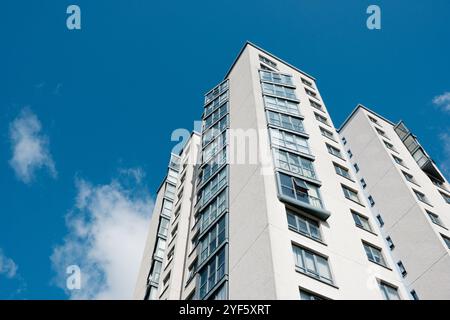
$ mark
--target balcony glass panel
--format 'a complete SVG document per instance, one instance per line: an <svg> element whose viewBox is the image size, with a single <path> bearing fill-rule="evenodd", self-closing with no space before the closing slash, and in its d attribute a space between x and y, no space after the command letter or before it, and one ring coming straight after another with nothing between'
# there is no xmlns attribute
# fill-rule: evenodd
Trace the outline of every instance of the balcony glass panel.
<svg viewBox="0 0 450 320"><path fill-rule="evenodd" d="M323 208L322 201L321 201L317 187L314 186L300 179L286 175L279 172L281 193L286 196L294 199L311 205L318 208Z"/></svg>

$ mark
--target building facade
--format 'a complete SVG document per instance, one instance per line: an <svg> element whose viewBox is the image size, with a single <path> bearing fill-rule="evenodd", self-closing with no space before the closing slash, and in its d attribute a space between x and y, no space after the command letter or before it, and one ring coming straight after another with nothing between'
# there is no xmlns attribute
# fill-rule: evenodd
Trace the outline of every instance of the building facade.
<svg viewBox="0 0 450 320"><path fill-rule="evenodd" d="M396 124L359 105L339 130L340 136L345 140L347 153L354 155L350 161L357 170L356 177L371 205L372 215L379 221L383 235L395 260L395 267L400 271L404 284L411 295L421 299L450 299L450 257L449 253L450 243L450 233L447 228L450 224L450 185L414 135L402 121Z"/></svg>
<svg viewBox="0 0 450 320"><path fill-rule="evenodd" d="M314 78L253 44L246 43L222 81L205 95L201 134L194 133L180 154L171 156L177 166L169 165L169 174L177 179L173 188L168 175L158 194L135 293L135 299L394 299L412 299L422 296L423 287L406 280L424 270L425 265L409 270L408 247L405 243L401 260L408 269L406 278L399 264L401 237L392 233L396 248L386 240L386 231L396 222L387 218L389 210L383 210L385 224L381 227L373 200L380 195L374 190L361 187L362 169L357 168L355 160L362 154L356 145L349 150L350 143L357 143L359 134L349 133L356 125L353 119L361 111L356 111L338 133L322 99ZM160 232L162 218L166 219L164 200L172 201L170 220L167 224L167 231ZM446 250L440 239L438 257ZM167 184L173 195L172 199L166 195ZM441 259L448 262L448 250Z"/></svg>

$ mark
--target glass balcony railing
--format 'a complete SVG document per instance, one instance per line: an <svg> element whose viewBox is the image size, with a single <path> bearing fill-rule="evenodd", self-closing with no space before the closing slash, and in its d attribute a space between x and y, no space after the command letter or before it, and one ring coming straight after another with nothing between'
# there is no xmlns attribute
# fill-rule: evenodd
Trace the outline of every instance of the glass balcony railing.
<svg viewBox="0 0 450 320"><path fill-rule="evenodd" d="M402 141L407 149L413 157L416 162L419 166L432 180L434 179L440 182L445 182L444 178L436 167L433 161L429 155L425 151L417 139L405 125L402 120L393 128Z"/></svg>

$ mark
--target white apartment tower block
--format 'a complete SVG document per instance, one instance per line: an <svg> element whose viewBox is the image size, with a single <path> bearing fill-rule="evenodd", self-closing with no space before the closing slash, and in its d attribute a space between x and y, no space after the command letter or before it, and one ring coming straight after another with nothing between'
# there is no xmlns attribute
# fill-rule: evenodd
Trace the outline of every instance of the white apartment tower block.
<svg viewBox="0 0 450 320"><path fill-rule="evenodd" d="M201 135L195 132L180 153L172 156L167 177L159 189L135 292L135 299L381 299L450 298L449 258L450 233L435 221L450 226L450 212L448 184L433 163L417 164L396 132L405 127L395 125L360 106L337 132L313 77L250 43L246 43L222 82L206 94ZM381 130L391 137L387 142L392 144L406 164L418 185L410 185L395 162L371 120L369 114L383 126ZM425 196L419 203L414 190ZM428 209L437 216L428 216Z"/></svg>
<svg viewBox="0 0 450 320"><path fill-rule="evenodd" d="M401 273L404 284L408 290L421 299L450 299L450 233L447 228L450 224L450 186L443 175L412 133L403 122L395 124L360 105L355 110L343 125L339 132L346 143L345 147L348 152L353 155L350 161L358 170L356 177L363 187L365 196L372 202L371 209L372 213L382 224L381 233L390 245L391 254L395 261L395 266Z"/></svg>

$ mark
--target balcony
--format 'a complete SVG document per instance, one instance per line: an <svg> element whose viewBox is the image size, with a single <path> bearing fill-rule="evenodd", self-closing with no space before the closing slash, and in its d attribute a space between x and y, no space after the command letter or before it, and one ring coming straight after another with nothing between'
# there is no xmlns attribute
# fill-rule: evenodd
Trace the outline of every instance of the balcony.
<svg viewBox="0 0 450 320"><path fill-rule="evenodd" d="M325 209L319 194L318 187L310 183L298 178L290 176L280 172L277 172L278 192L278 196L281 201L290 203L301 208L308 213L313 215L322 220L327 220L331 213Z"/></svg>
<svg viewBox="0 0 450 320"><path fill-rule="evenodd" d="M402 141L405 146L421 169L433 180L443 183L446 181L439 171L431 158L425 151L417 139L409 130L401 120L394 128L395 131Z"/></svg>

